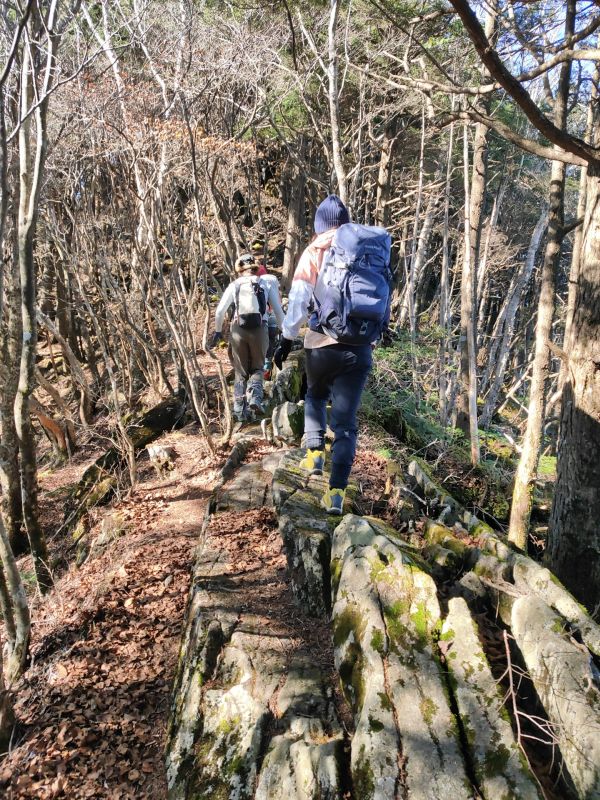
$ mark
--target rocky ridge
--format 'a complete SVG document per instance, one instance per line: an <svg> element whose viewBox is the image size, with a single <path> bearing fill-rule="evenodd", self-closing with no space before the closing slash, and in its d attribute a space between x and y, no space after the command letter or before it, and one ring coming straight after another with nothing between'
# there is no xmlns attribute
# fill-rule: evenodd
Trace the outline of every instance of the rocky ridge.
<svg viewBox="0 0 600 800"><path fill-rule="evenodd" d="M422 521L422 534L406 538L380 519L349 514L332 520L318 506L326 479L305 476L299 468L300 450L291 450L242 467L220 488L207 512L196 563L175 691L167 760L170 800L237 798L323 800L349 798L360 800L443 800L447 798L497 800L568 797L589 800L600 796L600 695L598 689L599 627L547 570L514 549L439 487L422 462L412 461L404 481L426 501L435 518ZM274 507L288 570L280 579L290 586L296 609L286 619L284 596L270 596L270 620L265 625L265 607L257 598L252 573L239 567L231 551L219 545L224 531L245 517ZM552 742L553 756L562 771L561 783L553 795L547 777L534 774L527 757L528 720L539 717ZM498 678L498 658L487 645L481 626L484 614L502 626L507 655L505 674ZM308 636L318 628L331 640L336 674L315 659ZM345 719L336 696L339 681L351 718ZM291 409L276 410L277 421ZM535 701L523 705L526 694Z"/></svg>

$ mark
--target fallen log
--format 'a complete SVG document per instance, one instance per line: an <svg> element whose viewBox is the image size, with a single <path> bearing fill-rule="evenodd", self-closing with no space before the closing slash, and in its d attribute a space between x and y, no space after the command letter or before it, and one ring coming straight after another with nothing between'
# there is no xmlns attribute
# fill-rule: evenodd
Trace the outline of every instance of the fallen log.
<svg viewBox="0 0 600 800"><path fill-rule="evenodd" d="M65 512L63 525L69 530L73 530L85 514L93 507L107 502L119 484L118 473L125 464L125 456L118 447L114 446L109 448L89 467L85 471L81 479L73 491ZM136 452L142 449L164 432L172 429L179 424L185 413L185 402L179 397L172 397L158 404L136 420L129 423L127 431Z"/></svg>

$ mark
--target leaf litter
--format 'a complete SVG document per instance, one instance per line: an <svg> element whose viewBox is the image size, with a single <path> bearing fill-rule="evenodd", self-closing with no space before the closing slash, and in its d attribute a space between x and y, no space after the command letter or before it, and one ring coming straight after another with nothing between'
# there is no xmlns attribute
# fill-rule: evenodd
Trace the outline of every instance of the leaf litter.
<svg viewBox="0 0 600 800"><path fill-rule="evenodd" d="M45 598L32 598L31 667L13 688L18 723L8 755L0 763L0 794L5 800L63 798L165 798L166 792L163 752L170 697L188 591L192 559L209 492L220 467L193 428L164 436L162 441L174 447L188 471L179 468L160 480L146 463L140 462L140 482L132 496L97 514L91 537L100 530L100 516L118 513L123 521L124 533L77 568L71 566L57 580L55 589ZM60 478L58 470L53 474L53 497L61 495L55 484ZM58 553L65 550L65 541L57 539L52 543ZM72 464L65 480L73 481Z"/></svg>
<svg viewBox="0 0 600 800"><path fill-rule="evenodd" d="M160 479L142 458L139 465L139 483L134 493L92 513L90 539L99 533L103 519L116 512L124 524L122 534L91 556L79 569L71 564L56 581L55 589L45 598L31 597L33 623L30 668L13 688L18 722L8 754L0 763L0 795L7 800L48 800L52 798L163 799L167 793L163 750L193 557L210 492L225 458L212 457L194 425L183 430L163 436L160 442L175 448L178 457L174 471ZM331 678L338 712L346 730L352 729L352 716L339 690L329 624L307 619L294 601L274 510L262 507L245 513L225 512L214 518L208 534L233 555L236 568L252 576L252 591L244 600L264 623L264 630L292 641L290 655L305 648ZM46 506L59 520L67 485L74 484L93 456L86 451L85 463L72 463L43 477L40 498L43 507L46 491L53 500ZM53 557L65 558L72 541L64 535L49 536ZM245 459L256 462L275 448L256 440ZM21 569L29 567L30 557L21 560Z"/></svg>

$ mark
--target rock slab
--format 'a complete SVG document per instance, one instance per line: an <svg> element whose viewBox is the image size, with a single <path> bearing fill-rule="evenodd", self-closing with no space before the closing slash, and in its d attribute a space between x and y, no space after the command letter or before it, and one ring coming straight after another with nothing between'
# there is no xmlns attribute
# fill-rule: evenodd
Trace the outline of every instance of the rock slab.
<svg viewBox="0 0 600 800"><path fill-rule="evenodd" d="M166 762L169 800L292 800L342 800L341 775L345 772L343 734L336 716L331 686L296 632L290 632L286 618L278 619L276 608L265 608L257 597L254 572L236 568L226 550L217 549L218 536L209 537L212 524L221 536L232 513L261 508L268 497L269 482L260 463L244 465L209 506L194 570L168 734Z"/></svg>
<svg viewBox="0 0 600 800"><path fill-rule="evenodd" d="M406 796L414 800L436 800L443 797L455 800L470 800L474 794L464 766L458 732L448 700L447 690L435 649L434 631L441 624L435 584L414 552L401 546L394 531L381 523L347 514L335 531L332 552L334 646L336 662L346 695L354 711L356 728L351 745L352 778L356 797L383 800Z"/></svg>
<svg viewBox="0 0 600 800"><path fill-rule="evenodd" d="M554 727L562 756L579 798L589 800L600 798L600 691L597 679L598 672L587 648L571 637L565 620L538 597L530 596L517 599L512 607L512 631L540 699Z"/></svg>
<svg viewBox="0 0 600 800"><path fill-rule="evenodd" d="M327 478L314 476L309 479L305 472L298 467L303 455L302 450L292 450L285 454L274 474L272 491L274 503L279 513L279 528L284 544L294 596L303 610L311 616L327 618L330 612L330 569L331 535L335 523L319 505L319 500L327 487Z"/></svg>
<svg viewBox="0 0 600 800"><path fill-rule="evenodd" d="M447 614L442 628L441 639L445 645L448 667L450 672L461 723L468 743L470 760L473 766L478 787L485 800L504 800L510 796L522 800L541 800L537 785L517 745L496 684L478 636L476 626L463 598L454 598L449 601Z"/></svg>

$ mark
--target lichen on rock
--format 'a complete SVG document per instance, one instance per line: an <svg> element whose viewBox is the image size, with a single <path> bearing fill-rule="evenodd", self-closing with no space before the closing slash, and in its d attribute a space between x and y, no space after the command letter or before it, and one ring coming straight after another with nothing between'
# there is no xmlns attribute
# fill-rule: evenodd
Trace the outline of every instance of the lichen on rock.
<svg viewBox="0 0 600 800"><path fill-rule="evenodd" d="M473 792L464 768L459 740L436 654L435 641L440 625L440 612L435 584L417 553L401 545L395 533L382 523L347 514L334 532L332 559L339 577L334 593L333 619L336 662L345 692L354 710L356 729L352 742L352 773L355 789L361 798L394 798L404 791L412 798L473 798Z"/></svg>
<svg viewBox="0 0 600 800"><path fill-rule="evenodd" d="M502 700L479 639L476 627L466 603L463 598L454 598L449 600L448 613L443 623L442 634L454 693L463 730L468 733L469 759L474 771L478 787L485 800L503 800L508 797L514 797L520 800L539 800L540 796L537 785L518 747L510 724L502 713Z"/></svg>

